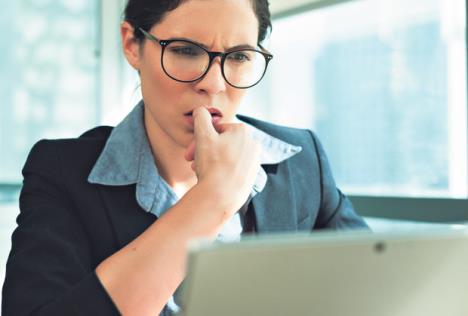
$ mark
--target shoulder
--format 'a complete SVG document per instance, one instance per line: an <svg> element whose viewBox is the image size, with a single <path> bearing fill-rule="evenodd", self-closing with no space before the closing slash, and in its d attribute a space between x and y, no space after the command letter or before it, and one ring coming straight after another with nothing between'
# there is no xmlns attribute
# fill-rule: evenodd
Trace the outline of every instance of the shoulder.
<svg viewBox="0 0 468 316"><path fill-rule="evenodd" d="M73 165L75 169L82 166L87 169L96 161L104 146L112 130L111 126L99 126L85 132L77 138L55 139L43 139L37 142L32 148L28 156L25 166L26 171L30 167L36 168L42 166L49 166L54 163L59 163L62 165Z"/></svg>
<svg viewBox="0 0 468 316"><path fill-rule="evenodd" d="M88 138L95 139L106 140L109 136L113 129L113 127L109 126L100 126L93 128L85 132L80 136L79 135L78 139L90 139Z"/></svg>
<svg viewBox="0 0 468 316"><path fill-rule="evenodd" d="M81 147L103 147L105 144L113 128L109 126L98 126L87 131L82 134L78 137L74 138L50 139L43 139L39 141L34 145L33 149L37 147L44 148L43 150L52 150L59 147L79 147L81 150Z"/></svg>

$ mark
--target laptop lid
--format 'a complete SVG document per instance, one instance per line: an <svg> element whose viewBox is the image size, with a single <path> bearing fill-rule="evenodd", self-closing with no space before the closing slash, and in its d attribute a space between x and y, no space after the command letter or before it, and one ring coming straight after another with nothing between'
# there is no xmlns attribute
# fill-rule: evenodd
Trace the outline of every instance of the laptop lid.
<svg viewBox="0 0 468 316"><path fill-rule="evenodd" d="M370 232L316 233L309 235L286 235L252 238L234 244L215 244L195 247L189 254L188 272L182 293L182 316L238 316L305 315L334 316L464 316L468 315L468 232L463 230L375 234Z"/></svg>

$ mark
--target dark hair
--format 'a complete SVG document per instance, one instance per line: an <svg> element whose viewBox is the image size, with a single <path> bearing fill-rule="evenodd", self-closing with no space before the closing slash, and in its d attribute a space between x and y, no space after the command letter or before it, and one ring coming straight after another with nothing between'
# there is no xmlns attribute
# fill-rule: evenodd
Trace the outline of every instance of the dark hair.
<svg viewBox="0 0 468 316"><path fill-rule="evenodd" d="M131 24L137 31L139 27L148 32L152 27L163 19L166 13L175 9L180 5L187 0L128 0L124 13L124 20ZM252 2L253 9L259 23L259 28L258 43L260 43L266 38L268 31L272 29L270 17L269 4L268 0L248 0ZM143 42L145 38L142 32L136 31L135 30L134 35L139 42Z"/></svg>

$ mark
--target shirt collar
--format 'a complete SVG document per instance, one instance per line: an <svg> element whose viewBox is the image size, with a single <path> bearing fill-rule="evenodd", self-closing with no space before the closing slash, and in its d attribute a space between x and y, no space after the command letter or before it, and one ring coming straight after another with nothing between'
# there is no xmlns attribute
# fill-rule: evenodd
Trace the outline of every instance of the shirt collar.
<svg viewBox="0 0 468 316"><path fill-rule="evenodd" d="M88 181L91 183L114 186L137 184L136 197L140 206L147 211L154 212L157 216L161 216L161 210L168 208L178 199L174 192L160 176L156 167L144 126L144 103L140 101L124 120L113 129L97 161L89 174ZM277 164L299 153L303 148L288 143L274 137L248 124L253 136L260 144L262 148L260 156L260 164ZM267 176L264 170L260 167L251 195L253 196L262 191L267 181Z"/></svg>

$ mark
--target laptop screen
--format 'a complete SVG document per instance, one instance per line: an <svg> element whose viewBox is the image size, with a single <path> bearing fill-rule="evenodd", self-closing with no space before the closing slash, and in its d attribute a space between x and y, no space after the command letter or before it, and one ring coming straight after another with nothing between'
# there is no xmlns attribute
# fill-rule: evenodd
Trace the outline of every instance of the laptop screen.
<svg viewBox="0 0 468 316"><path fill-rule="evenodd" d="M377 234L368 232L342 232L316 233L308 235L283 235L249 238L238 243L195 246L190 253L187 276L182 293L182 316L209 315L242 315L269 316L273 315L382 316L464 316L468 315L468 232L464 230L438 230L434 231Z"/></svg>

